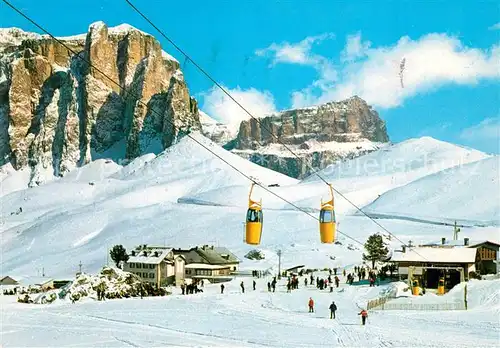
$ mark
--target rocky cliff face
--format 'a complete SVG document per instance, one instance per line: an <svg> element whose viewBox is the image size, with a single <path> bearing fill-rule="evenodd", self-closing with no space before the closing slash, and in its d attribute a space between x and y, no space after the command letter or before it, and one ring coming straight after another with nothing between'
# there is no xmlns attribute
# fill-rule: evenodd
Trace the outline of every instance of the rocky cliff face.
<svg viewBox="0 0 500 348"><path fill-rule="evenodd" d="M284 111L261 119L262 126L254 119L241 122L238 137L224 146L239 155L261 165L296 178L302 178L312 173L308 165L317 169L321 169L340 159L353 158L377 149L384 143L389 141L384 121L380 119L377 113L363 100L356 96L340 102L332 102L316 107ZM278 136L279 140L294 152L299 158L292 155L269 131Z"/></svg>
<svg viewBox="0 0 500 348"><path fill-rule="evenodd" d="M32 170L31 185L43 182L42 172L49 170L56 176L61 176L75 166L84 164L96 158L110 157L116 160L133 158L147 152L158 152L169 146L189 131L201 129L197 104L190 95L177 61L162 50L158 41L152 36L127 25L109 28L102 21L90 25L88 33L60 39L79 55L74 54L57 41L46 36L24 32L18 29L0 29L0 165L10 162L17 169L28 167ZM80 56L97 67L92 69ZM114 81L126 88L125 93ZM101 72L110 77L113 81L105 77Z"/></svg>

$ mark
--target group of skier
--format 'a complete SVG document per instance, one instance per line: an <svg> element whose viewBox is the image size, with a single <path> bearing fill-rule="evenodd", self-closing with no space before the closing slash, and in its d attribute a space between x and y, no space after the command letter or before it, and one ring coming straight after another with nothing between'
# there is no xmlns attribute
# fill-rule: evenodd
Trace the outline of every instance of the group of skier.
<svg viewBox="0 0 500 348"><path fill-rule="evenodd" d="M332 279L332 271L331 269L327 278L314 277L311 273L308 279L307 275L304 279L304 284L307 288L308 285L315 286L321 290L330 288L330 292L333 292L333 285L338 288L340 285L340 278L336 275L338 269L334 268L334 276ZM287 292L291 292L291 290L298 289L299 283L299 278L295 274L287 278ZM336 319L337 304L333 300L329 306L330 314L330 319ZM276 292L277 279L274 276L273 280L267 283L268 292ZM360 280L366 278L366 270L361 267L355 267L355 272L357 272ZM346 283L351 284L351 286L354 279L354 275L343 270L343 274L347 279ZM363 309L357 315L361 315L362 325L365 325L368 315L367 310ZM370 286L374 286L376 275L374 271L369 271ZM309 312L314 313L314 300L310 296L308 303ZM243 281L240 282L241 293L245 293L245 286ZM221 294L224 294L225 284L220 284ZM255 292L256 289L256 281L252 280L252 287Z"/></svg>

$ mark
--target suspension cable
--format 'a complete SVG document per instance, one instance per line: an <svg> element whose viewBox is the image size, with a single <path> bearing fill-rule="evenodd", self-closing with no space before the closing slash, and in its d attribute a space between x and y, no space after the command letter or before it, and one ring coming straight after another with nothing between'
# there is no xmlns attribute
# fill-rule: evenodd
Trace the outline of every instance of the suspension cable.
<svg viewBox="0 0 500 348"><path fill-rule="evenodd" d="M88 64L88 66L92 68L118 87L123 90L124 94L134 97L138 102L147 107L147 104L144 102L133 92L121 85L110 77L100 69L83 57L82 52L78 53L48 31L29 17L19 10L7 0L1 0L23 17L46 34L63 46L70 52L74 54L77 58ZM305 210L274 192L269 189L241 171L212 150L194 137L189 134L186 134L189 138L223 162L249 180L269 193L289 204L296 209L306 214L314 219L314 220L319 221L319 219ZM337 229L338 232L347 238L363 246L364 244L345 233L344 233ZM160 116L161 116L159 112L154 109L150 110ZM172 121L165 119L170 125L175 126Z"/></svg>
<svg viewBox="0 0 500 348"><path fill-rule="evenodd" d="M258 123L261 129L263 129L274 138L287 150L298 159L301 160L299 156L285 144L269 129L256 117L254 116L239 102L221 85L183 50L159 28L142 12L129 0L125 0L138 14L152 26L169 42L182 54L184 55L186 60L194 65L213 83L226 95L234 102L247 114ZM395 235L373 218L338 190L332 186L333 190L340 196L343 198L356 209L382 229L405 246L408 246ZM308 162L306 157L305 162L306 166L310 169L312 174L318 176L319 179L329 186L330 184L319 174L319 170L315 170Z"/></svg>

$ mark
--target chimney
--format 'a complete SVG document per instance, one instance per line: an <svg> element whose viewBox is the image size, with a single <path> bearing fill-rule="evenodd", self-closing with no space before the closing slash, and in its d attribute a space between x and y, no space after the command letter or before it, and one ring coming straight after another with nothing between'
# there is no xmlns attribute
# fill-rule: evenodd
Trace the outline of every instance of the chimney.
<svg viewBox="0 0 500 348"><path fill-rule="evenodd" d="M132 257L133 256L135 256L135 252L133 249L131 252Z"/></svg>
<svg viewBox="0 0 500 348"><path fill-rule="evenodd" d="M445 245L446 241L446 239L444 236L441 240L441 244L444 245Z"/></svg>
<svg viewBox="0 0 500 348"><path fill-rule="evenodd" d="M464 246L469 246L469 238L464 238Z"/></svg>
<svg viewBox="0 0 500 348"><path fill-rule="evenodd" d="M405 253L406 253L406 247L404 244L402 247L402 252Z"/></svg>

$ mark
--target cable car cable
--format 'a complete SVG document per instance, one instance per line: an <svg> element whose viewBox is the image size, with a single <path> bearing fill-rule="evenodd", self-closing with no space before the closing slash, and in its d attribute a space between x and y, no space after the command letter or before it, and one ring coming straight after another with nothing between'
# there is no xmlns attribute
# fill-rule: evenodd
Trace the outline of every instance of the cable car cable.
<svg viewBox="0 0 500 348"><path fill-rule="evenodd" d="M136 98L137 101L147 107L147 104L141 100L137 95L124 87L110 77L83 57L82 52L78 53L72 49L61 40L57 38L29 17L19 10L8 1L6 0L1 0L15 11L38 28L60 44L82 61L86 63L96 71L123 90L124 93ZM195 138L188 134L187 135L189 138L226 164L249 180L273 195L294 207L295 208L311 217L319 222L318 218L272 191L238 169ZM349 235L338 230L339 233L359 244L363 246L364 244ZM158 111L152 109L152 111L158 115L161 116ZM174 126L172 121L167 120L167 122Z"/></svg>
<svg viewBox="0 0 500 348"><path fill-rule="evenodd" d="M300 157L285 144L270 130L262 124L260 120L254 116L213 78L199 65L160 29L129 0L125 0L134 10L150 24L168 41L182 54L189 59L190 62L194 65L212 82L225 94L233 101L246 113L260 125L261 129L263 129L271 135L287 150L300 160ZM378 226L405 246L408 245L370 216L335 188L333 190L364 215L372 221ZM318 171L308 164L307 159L305 163L308 168L312 170L312 174L317 175L325 184L330 185L324 178L319 175Z"/></svg>

